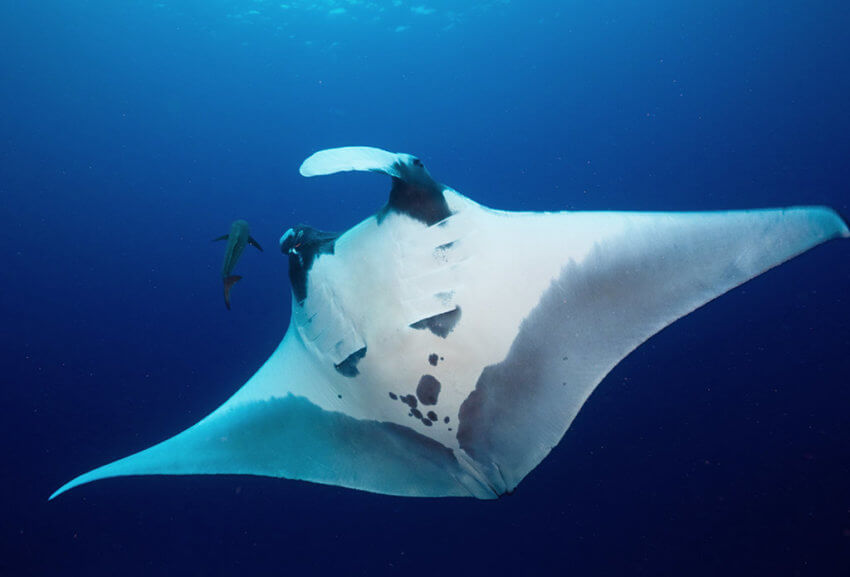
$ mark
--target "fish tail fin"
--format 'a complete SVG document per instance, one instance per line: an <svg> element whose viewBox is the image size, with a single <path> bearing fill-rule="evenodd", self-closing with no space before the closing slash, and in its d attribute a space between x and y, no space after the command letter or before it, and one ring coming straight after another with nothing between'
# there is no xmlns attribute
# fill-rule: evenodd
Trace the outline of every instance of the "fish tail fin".
<svg viewBox="0 0 850 577"><path fill-rule="evenodd" d="M242 276L236 275L231 275L223 278L224 294L225 304L228 310L231 308L230 303L230 293L231 289L235 283L242 279Z"/></svg>

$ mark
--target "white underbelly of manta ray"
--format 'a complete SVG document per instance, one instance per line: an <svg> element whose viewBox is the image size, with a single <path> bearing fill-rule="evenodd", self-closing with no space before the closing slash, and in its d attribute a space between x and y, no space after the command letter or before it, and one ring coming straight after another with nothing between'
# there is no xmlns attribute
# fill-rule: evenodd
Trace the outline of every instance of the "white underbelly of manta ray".
<svg viewBox="0 0 850 577"><path fill-rule="evenodd" d="M700 213L579 212L517 213L491 210L436 182L416 157L365 147L321 150L306 160L300 170L306 177L345 171L381 172L393 177L389 201L381 211L339 236L302 226L284 233L280 248L288 257L293 296L291 325L276 352L234 396L202 421L160 444L75 478L50 498L83 483L114 476L157 474L254 474L305 480L395 495L497 497L513 490L559 441L594 388L619 361L660 329L737 285L829 239L850 236L846 223L831 208L815 207Z"/></svg>

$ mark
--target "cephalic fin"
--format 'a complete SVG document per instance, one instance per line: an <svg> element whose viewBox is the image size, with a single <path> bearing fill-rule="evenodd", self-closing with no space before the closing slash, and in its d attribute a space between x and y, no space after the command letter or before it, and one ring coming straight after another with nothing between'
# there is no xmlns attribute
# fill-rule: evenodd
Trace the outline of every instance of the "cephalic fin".
<svg viewBox="0 0 850 577"><path fill-rule="evenodd" d="M355 171L377 172L400 178L399 166L408 155L401 155L372 147L354 146L321 150L308 157L302 164L299 170L301 175L307 177L332 174L340 172Z"/></svg>
<svg viewBox="0 0 850 577"><path fill-rule="evenodd" d="M404 153L395 153L372 147L356 146L320 150L309 157L301 164L300 173L306 177L334 174L339 172L358 171L383 173L392 177L392 187L387 205L378 214L379 224L390 211L404 214L429 226L441 221L452 215L443 194L445 187L432 177L420 159L412 155Z"/></svg>

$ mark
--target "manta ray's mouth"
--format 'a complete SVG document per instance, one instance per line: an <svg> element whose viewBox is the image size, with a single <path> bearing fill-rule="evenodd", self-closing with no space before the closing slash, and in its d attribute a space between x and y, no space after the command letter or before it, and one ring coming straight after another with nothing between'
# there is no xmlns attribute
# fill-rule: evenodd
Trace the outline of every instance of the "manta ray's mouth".
<svg viewBox="0 0 850 577"><path fill-rule="evenodd" d="M311 227L299 225L286 231L280 239L280 246L281 252L289 256L289 274L294 294L298 302L303 302L306 297L307 287L307 276L316 258L321 254L333 255L335 242L339 234L320 231Z"/></svg>

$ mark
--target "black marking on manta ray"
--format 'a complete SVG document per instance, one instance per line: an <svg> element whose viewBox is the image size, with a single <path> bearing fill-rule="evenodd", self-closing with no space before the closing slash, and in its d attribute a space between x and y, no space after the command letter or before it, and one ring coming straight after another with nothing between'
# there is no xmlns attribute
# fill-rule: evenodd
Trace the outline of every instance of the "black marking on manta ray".
<svg viewBox="0 0 850 577"><path fill-rule="evenodd" d="M437 354L433 353L429 355L428 359L429 363L433 366L437 366L439 358Z"/></svg>
<svg viewBox="0 0 850 577"><path fill-rule="evenodd" d="M434 296L440 300L444 305L448 306L451 302L454 296L455 291L445 291L436 293Z"/></svg>
<svg viewBox="0 0 850 577"><path fill-rule="evenodd" d="M439 245L435 248L433 252L433 256L436 260L440 261L445 264L448 263L449 251L456 241L452 241L444 244Z"/></svg>
<svg viewBox="0 0 850 577"><path fill-rule="evenodd" d="M341 375L351 378L358 376L359 372L357 365L360 360L365 357L368 348L365 346L351 354L344 360L340 363L333 366Z"/></svg>
<svg viewBox="0 0 850 577"><path fill-rule="evenodd" d="M442 338L446 338L453 330L461 318L461 308L458 306L449 311L420 320L408 326L414 329L419 330L429 329L434 334Z"/></svg>
<svg viewBox="0 0 850 577"><path fill-rule="evenodd" d="M416 396L422 404L427 406L436 405L438 401L439 394L441 390L441 383L434 376L425 374L421 377L416 390Z"/></svg>
<svg viewBox="0 0 850 577"><path fill-rule="evenodd" d="M451 216L451 212L443 194L444 187L433 180L413 183L392 177L393 183L387 204L377 214L377 221L380 225L389 213L394 212L408 216L429 226L433 225Z"/></svg>
<svg viewBox="0 0 850 577"><path fill-rule="evenodd" d="M399 396L399 400L410 407L411 409L415 409L418 405L416 397L412 395Z"/></svg>
<svg viewBox="0 0 850 577"><path fill-rule="evenodd" d="M334 254L336 240L341 234L322 231L306 226L300 225L293 229L295 234L289 237L281 246L281 251L289 256L289 275L293 293L299 305L302 305L307 296L307 276L314 263L317 256L321 254Z"/></svg>
<svg viewBox="0 0 850 577"><path fill-rule="evenodd" d="M417 399L412 395L399 396L394 393L390 392L389 395L393 400L398 400L408 406L409 410L407 416L417 419L425 426L433 426L433 423L439 420L437 414L433 411L428 411L426 415L419 409Z"/></svg>

